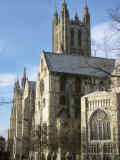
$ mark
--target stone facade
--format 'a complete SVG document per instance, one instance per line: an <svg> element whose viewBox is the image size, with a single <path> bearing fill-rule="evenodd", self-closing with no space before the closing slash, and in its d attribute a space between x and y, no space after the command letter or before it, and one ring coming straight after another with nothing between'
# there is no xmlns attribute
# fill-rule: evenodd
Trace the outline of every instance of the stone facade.
<svg viewBox="0 0 120 160"><path fill-rule="evenodd" d="M81 151L82 155L82 159L87 159L89 156L89 159L111 159L111 160L115 159L115 160L119 159L119 138L120 134L119 131L119 122L120 112L119 103L120 94L115 92L96 92L94 93L89 94L86 96L82 97L81 104L81 122L82 120L81 127L81 146L82 150Z"/></svg>
<svg viewBox="0 0 120 160"><path fill-rule="evenodd" d="M22 84L22 88L20 87L18 79L17 80L14 85L14 101L13 106L11 112L10 124L10 128L8 132L8 151L10 151L11 155L14 157L25 155L28 155L28 151L30 150L30 132L32 125L32 119L34 111L35 105L34 100L35 102L35 82L28 81L26 77L26 71L24 71L24 73L21 84Z"/></svg>
<svg viewBox="0 0 120 160"><path fill-rule="evenodd" d="M46 154L47 152L54 151L58 153L58 159L61 159L64 153L69 152L73 152L79 156L84 160L88 157L94 159L98 156L100 160L110 160L117 159L119 155L119 93L120 89L118 87L119 81L116 82L115 80L110 78L106 72L116 74L114 70L115 60L96 57L91 56L90 20L90 16L87 4L84 9L83 19L81 22L76 14L74 20L70 20L69 13L65 0L62 4L60 19L56 10L54 15L53 26L53 52L47 52L43 51L41 54L39 70L36 82L27 81L25 69L22 80L22 87L20 87L18 79L15 83L14 90L14 103L11 111L10 126L8 134L8 147L12 156L21 156L30 157L36 160L39 159L41 152ZM115 92L115 86L117 86L117 92Z"/></svg>

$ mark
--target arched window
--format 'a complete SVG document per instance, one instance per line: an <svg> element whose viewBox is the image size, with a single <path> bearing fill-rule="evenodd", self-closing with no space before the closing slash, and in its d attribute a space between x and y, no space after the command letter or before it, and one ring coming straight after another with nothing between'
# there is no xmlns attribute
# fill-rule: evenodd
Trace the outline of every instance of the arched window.
<svg viewBox="0 0 120 160"><path fill-rule="evenodd" d="M72 27L71 32L71 44L73 47L74 43L74 29Z"/></svg>
<svg viewBox="0 0 120 160"><path fill-rule="evenodd" d="M66 101L65 96L60 96L60 103L61 105L65 105L66 103Z"/></svg>
<svg viewBox="0 0 120 160"><path fill-rule="evenodd" d="M66 81L66 80L65 76L61 76L60 79L60 91L65 91Z"/></svg>
<svg viewBox="0 0 120 160"><path fill-rule="evenodd" d="M76 93L81 92L81 80L78 78L76 78L75 83L75 91L78 92Z"/></svg>
<svg viewBox="0 0 120 160"><path fill-rule="evenodd" d="M78 44L81 48L82 42L82 34L80 29L78 32Z"/></svg>
<svg viewBox="0 0 120 160"><path fill-rule="evenodd" d="M111 139L111 134L110 123L109 119L107 115L104 111L100 110L97 110L97 111L93 113L92 117L90 119L90 136L91 140L107 140Z"/></svg>

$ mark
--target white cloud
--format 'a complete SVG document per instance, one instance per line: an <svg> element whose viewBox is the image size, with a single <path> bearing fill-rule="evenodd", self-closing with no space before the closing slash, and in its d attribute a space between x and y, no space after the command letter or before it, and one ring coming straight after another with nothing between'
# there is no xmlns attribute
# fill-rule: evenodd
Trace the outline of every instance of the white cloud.
<svg viewBox="0 0 120 160"><path fill-rule="evenodd" d="M119 51L115 49L120 45L120 40L119 42L120 37L120 33L115 30L109 22L105 22L107 23L97 25L92 28L91 36L92 38L92 51L93 55L95 52L97 56L108 57L115 57L115 56L118 52Z"/></svg>
<svg viewBox="0 0 120 160"><path fill-rule="evenodd" d="M14 83L17 76L17 75L10 73L4 73L2 74L1 72L0 77L0 89L1 87L4 88L10 86L12 86ZM28 74L28 79L32 81L36 81L37 80L38 66L34 66L29 69L28 67L27 76ZM19 74L21 73L18 73L20 80L21 78L23 74L24 73Z"/></svg>
<svg viewBox="0 0 120 160"><path fill-rule="evenodd" d="M7 74L0 74L0 87L4 87L12 85L14 83L15 79L16 76L13 74L9 73Z"/></svg>
<svg viewBox="0 0 120 160"><path fill-rule="evenodd" d="M105 23L97 25L92 28L92 39L97 40L95 41L99 41L103 39L104 37L104 33L109 31L111 27L109 23Z"/></svg>

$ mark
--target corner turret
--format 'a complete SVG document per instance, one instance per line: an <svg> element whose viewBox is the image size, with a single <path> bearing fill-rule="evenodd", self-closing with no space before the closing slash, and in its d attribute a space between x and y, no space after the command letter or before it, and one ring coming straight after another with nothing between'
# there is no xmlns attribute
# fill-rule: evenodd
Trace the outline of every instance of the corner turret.
<svg viewBox="0 0 120 160"><path fill-rule="evenodd" d="M56 26L58 23L58 15L57 8L54 14L54 17L53 22Z"/></svg>
<svg viewBox="0 0 120 160"><path fill-rule="evenodd" d="M61 17L63 21L66 17L66 20L69 20L69 11L68 10L66 1L64 0L62 4L61 11Z"/></svg>
<svg viewBox="0 0 120 160"><path fill-rule="evenodd" d="M15 88L20 88L19 80L18 76L15 82Z"/></svg>
<svg viewBox="0 0 120 160"><path fill-rule="evenodd" d="M56 47L55 41L56 43L56 29L59 22L59 18L58 13L56 8L56 12L55 10L53 21L52 32L53 36L52 34L52 47L54 51Z"/></svg>

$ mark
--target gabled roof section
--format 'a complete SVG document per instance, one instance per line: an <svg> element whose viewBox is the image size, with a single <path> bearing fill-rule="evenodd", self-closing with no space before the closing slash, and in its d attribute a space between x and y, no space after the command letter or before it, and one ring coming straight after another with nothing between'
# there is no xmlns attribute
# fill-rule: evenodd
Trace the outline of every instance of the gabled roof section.
<svg viewBox="0 0 120 160"><path fill-rule="evenodd" d="M105 77L109 74L106 73L110 73L113 72L114 67L115 63L115 60L113 59L102 58L96 57L89 57L81 56L66 54L57 54L49 52L44 52L49 71L59 73L63 73L79 75L90 76L101 77Z"/></svg>

